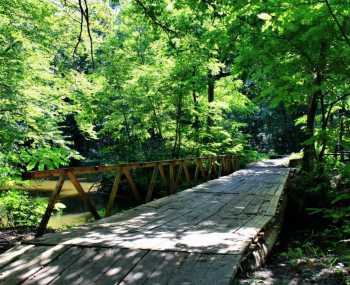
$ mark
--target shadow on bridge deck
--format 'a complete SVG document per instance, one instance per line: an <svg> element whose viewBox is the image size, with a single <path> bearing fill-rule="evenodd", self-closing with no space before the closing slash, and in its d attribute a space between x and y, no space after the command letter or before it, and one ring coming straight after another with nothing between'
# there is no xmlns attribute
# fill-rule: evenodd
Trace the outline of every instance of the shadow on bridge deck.
<svg viewBox="0 0 350 285"><path fill-rule="evenodd" d="M273 221L282 195L289 171L286 167L289 159L285 159L262 161L229 175L208 182L168 197L163 198L96 222L60 233L49 234L25 244L20 245L0 256L0 284L161 284L230 284L244 255L257 235Z"/></svg>

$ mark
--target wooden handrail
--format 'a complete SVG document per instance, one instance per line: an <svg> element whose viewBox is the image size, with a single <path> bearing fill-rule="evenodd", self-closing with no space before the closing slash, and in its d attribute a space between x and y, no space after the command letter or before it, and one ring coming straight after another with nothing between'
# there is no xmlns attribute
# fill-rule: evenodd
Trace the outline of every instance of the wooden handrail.
<svg viewBox="0 0 350 285"><path fill-rule="evenodd" d="M195 158L189 158L168 160L141 162L122 163L114 165L85 166L62 168L52 170L34 171L27 172L23 175L25 179L38 179L43 178L58 177L67 173L70 172L74 173L75 175L88 174L99 173L120 171L123 168L133 169L144 168L149 168L154 167L159 164L165 165L173 164L178 165L185 161L193 161L197 159L206 160L211 159L215 159L229 157L239 157L236 155L220 155L216 156L212 156Z"/></svg>
<svg viewBox="0 0 350 285"><path fill-rule="evenodd" d="M25 177L29 179L35 179L55 177L59 177L57 184L49 201L48 205L37 232L37 236L42 235L45 231L46 227L66 178L70 180L80 197L88 207L95 219L99 219L100 217L90 197L86 194L77 177L78 175L111 172L116 174L110 195L106 207L106 216L110 216L118 191L122 176L125 176L135 200L141 202L143 198L134 181L132 175L132 170L138 169L153 168L152 174L145 197L146 202L150 201L152 197L158 175L159 175L163 184L167 185L169 194L175 193L183 177L190 184L197 181L201 177L206 180L228 174L233 172L239 168L239 156L235 155L219 155L215 156L189 158L157 161L124 163L113 165L87 166L63 168L52 170L36 171L26 172ZM193 164L195 170L192 176L190 172L189 164ZM169 171L164 171L167 165Z"/></svg>

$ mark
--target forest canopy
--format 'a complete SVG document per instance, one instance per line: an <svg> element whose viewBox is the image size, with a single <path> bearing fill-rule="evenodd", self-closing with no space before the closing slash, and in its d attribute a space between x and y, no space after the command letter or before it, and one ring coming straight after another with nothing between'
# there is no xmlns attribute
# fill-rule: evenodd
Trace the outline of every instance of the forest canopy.
<svg viewBox="0 0 350 285"><path fill-rule="evenodd" d="M0 0L0 184L11 184L23 171L48 169L84 163L111 163L230 153L255 158L259 153L284 154L304 150L304 169L311 170L317 161L322 164L331 153L350 149L349 132L349 94L350 52L349 29L350 2L341 0L317 1L310 0L264 1L135 0L131 1L61 0Z"/></svg>

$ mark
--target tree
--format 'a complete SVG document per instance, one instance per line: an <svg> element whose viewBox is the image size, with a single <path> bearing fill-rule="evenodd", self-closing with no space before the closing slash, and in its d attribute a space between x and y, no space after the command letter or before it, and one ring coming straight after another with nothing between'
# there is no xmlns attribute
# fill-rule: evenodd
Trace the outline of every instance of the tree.
<svg viewBox="0 0 350 285"><path fill-rule="evenodd" d="M348 47L341 37L324 3L316 3L309 1L286 1L281 5L276 6L273 1L267 1L261 2L257 1L246 17L250 23L247 27L247 39L241 43L240 51L239 68L249 72L249 77L259 85L262 96L271 101L275 105L283 101L290 109L294 106L307 106L305 114L304 129L306 139L304 143L304 161L303 165L305 170L311 170L317 154L315 147L327 143L325 128L323 132L316 131L315 127L319 121L320 108L327 106L336 98L345 91L348 85L349 66ZM255 20L261 23L252 25Z"/></svg>

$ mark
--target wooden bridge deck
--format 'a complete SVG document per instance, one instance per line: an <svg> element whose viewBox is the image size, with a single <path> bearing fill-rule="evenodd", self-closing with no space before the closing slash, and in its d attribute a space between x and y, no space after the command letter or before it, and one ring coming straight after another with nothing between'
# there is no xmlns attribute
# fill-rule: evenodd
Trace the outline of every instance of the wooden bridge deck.
<svg viewBox="0 0 350 285"><path fill-rule="evenodd" d="M0 256L0 284L158 284L230 284L245 253L255 237L274 219L290 169L286 167L288 159L266 161L254 164L247 168L178 193L137 207L102 220L61 233L47 234L26 244L19 245Z"/></svg>

